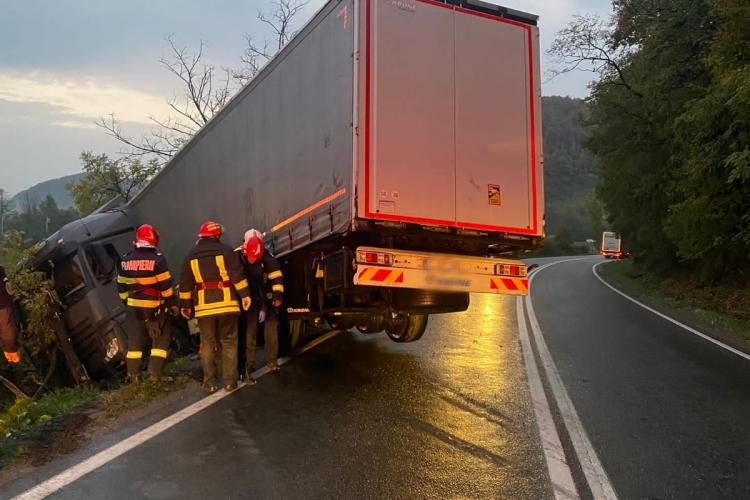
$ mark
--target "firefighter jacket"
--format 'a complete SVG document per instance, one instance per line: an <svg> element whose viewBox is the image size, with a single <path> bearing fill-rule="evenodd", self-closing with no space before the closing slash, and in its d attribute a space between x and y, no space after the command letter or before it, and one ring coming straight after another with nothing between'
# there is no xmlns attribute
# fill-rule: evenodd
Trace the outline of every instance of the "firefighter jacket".
<svg viewBox="0 0 750 500"><path fill-rule="evenodd" d="M175 300L170 273L168 269L166 258L153 247L137 247L131 252L125 255L120 263L118 270L118 289L120 298L130 307L136 308L142 311L155 311L163 306L175 306Z"/></svg>
<svg viewBox="0 0 750 500"><path fill-rule="evenodd" d="M240 312L240 305L238 301L238 295L243 298L250 296L247 280L240 264L233 253L232 249L214 238L201 238L185 260L180 278L180 308L194 308L195 317L201 317L224 314L235 314Z"/></svg>
<svg viewBox="0 0 750 500"><path fill-rule="evenodd" d="M268 300L283 299L284 290L283 275L278 261L267 251L265 251L262 258L253 264L249 263L244 252L241 247L234 250L235 254L241 263L250 286L252 301L259 300L261 304Z"/></svg>

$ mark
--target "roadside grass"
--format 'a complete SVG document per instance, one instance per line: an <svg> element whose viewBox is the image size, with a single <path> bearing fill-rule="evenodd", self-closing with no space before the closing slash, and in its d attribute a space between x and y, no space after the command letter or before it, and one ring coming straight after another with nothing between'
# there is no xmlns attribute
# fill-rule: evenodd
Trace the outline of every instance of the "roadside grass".
<svg viewBox="0 0 750 500"><path fill-rule="evenodd" d="M77 387L60 389L46 394L36 401L29 398L18 399L8 408L0 414L0 467L5 466L16 457L26 454L30 445L42 438L44 434L53 429L57 420L95 401L100 391L93 387Z"/></svg>
<svg viewBox="0 0 750 500"><path fill-rule="evenodd" d="M84 426L88 418L73 418L85 409L100 411L110 420L136 408L143 406L183 387L190 381L189 367L190 359L186 357L173 360L165 368L165 378L157 383L143 382L135 384L121 384L105 389L95 386L68 388L62 388L46 394L36 401L29 398L15 400L9 407L0 413L0 468L10 465L17 459L29 454L34 449L55 448L54 441L59 438L65 440L70 439L67 435L82 431L76 427Z"/></svg>
<svg viewBox="0 0 750 500"><path fill-rule="evenodd" d="M714 331L740 338L739 347L743 346L747 349L750 338L750 290L723 286L699 287L688 277L679 277L661 280L641 272L632 260L613 261L598 268L600 273L626 292L645 298L659 306L680 312L692 320L699 326Z"/></svg>
<svg viewBox="0 0 750 500"><path fill-rule="evenodd" d="M188 358L178 358L168 365L165 370L165 376L161 381L154 383L146 381L134 384L124 384L101 395L100 402L105 414L108 418L114 418L123 413L160 398L184 386L192 377L185 371L188 363Z"/></svg>

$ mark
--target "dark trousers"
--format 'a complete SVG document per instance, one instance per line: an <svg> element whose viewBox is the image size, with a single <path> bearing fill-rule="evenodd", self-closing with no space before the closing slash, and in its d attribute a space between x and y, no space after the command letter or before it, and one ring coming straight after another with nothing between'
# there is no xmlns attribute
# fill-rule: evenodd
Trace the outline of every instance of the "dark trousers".
<svg viewBox="0 0 750 500"><path fill-rule="evenodd" d="M19 345L17 341L18 337L18 328L12 307L0 307L0 347L3 351L13 353L17 352L19 349Z"/></svg>
<svg viewBox="0 0 750 500"><path fill-rule="evenodd" d="M249 311L245 312L243 319L245 335L243 340L245 345L242 368L247 379L254 370L254 364L259 324L258 320L260 309L254 302ZM278 355L278 313L277 308L271 307L266 308L266 317L264 322L265 354L266 365L272 365L277 363Z"/></svg>
<svg viewBox="0 0 750 500"><path fill-rule="evenodd" d="M203 379L204 385L215 384L217 380L216 359L216 353L221 351L222 378L224 385L234 384L238 381L237 352L238 331L236 314L222 314L197 318L201 341L201 359L203 371Z"/></svg>
<svg viewBox="0 0 750 500"><path fill-rule="evenodd" d="M151 347L148 370L149 374L159 376L166 361L171 340L171 331L168 318L164 318L161 323L158 317L152 314L138 311L136 313L138 328L128 332L127 371L130 376L137 376L140 372L144 346L150 336L151 342Z"/></svg>

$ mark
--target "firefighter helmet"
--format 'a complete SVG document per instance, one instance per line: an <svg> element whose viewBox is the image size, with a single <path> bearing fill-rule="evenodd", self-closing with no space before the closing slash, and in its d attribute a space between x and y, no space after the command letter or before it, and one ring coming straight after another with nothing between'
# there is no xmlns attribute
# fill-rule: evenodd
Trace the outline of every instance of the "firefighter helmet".
<svg viewBox="0 0 750 500"><path fill-rule="evenodd" d="M250 263L254 263L262 258L265 250L262 234L253 228L245 233L244 240L244 250L246 257Z"/></svg>
<svg viewBox="0 0 750 500"><path fill-rule="evenodd" d="M136 233L136 241L138 242L142 241L147 243L153 246L157 246L159 241L159 236L155 228L148 224L144 224L137 228Z"/></svg>
<svg viewBox="0 0 750 500"><path fill-rule="evenodd" d="M210 237L218 238L222 235L223 231L221 224L211 221L205 221L201 226L199 232L199 237L203 238Z"/></svg>

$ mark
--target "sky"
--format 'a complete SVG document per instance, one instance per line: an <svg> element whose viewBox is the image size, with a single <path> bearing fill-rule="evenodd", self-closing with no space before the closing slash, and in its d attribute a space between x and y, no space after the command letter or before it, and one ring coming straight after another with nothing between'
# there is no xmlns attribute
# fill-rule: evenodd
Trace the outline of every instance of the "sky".
<svg viewBox="0 0 750 500"><path fill-rule="evenodd" d="M0 171L0 188L12 194L43 181L80 171L80 152L87 151L116 155L122 147L94 124L97 119L114 112L128 133L136 136L151 130L149 116L163 118L170 115L166 102L180 88L175 79L160 65L159 60L169 52L166 37L171 36L181 45L197 47L201 39L206 42L206 60L218 67L237 67L244 46L247 32L259 39L269 35L256 14L270 9L273 0L127 0L0 0ZM543 51L549 46L556 32L567 24L575 14L591 12L607 15L611 12L610 0L507 0L498 2L505 6L539 15ZM543 95L586 96L590 73L573 73L543 83ZM298 19L303 25L326 0L311 0ZM543 72L550 63L542 53Z"/></svg>

